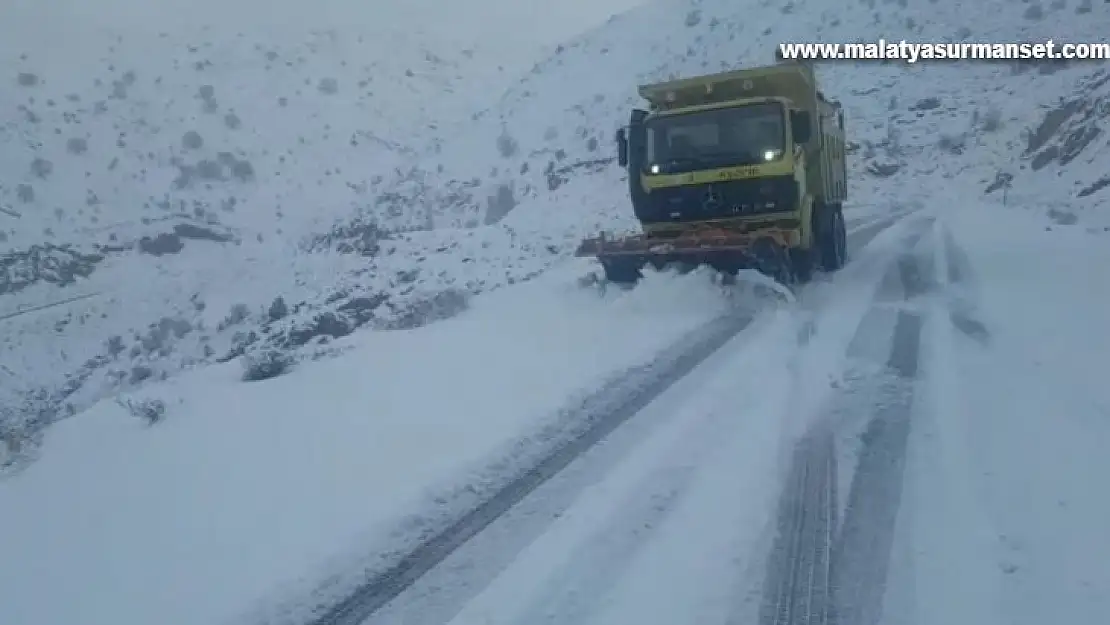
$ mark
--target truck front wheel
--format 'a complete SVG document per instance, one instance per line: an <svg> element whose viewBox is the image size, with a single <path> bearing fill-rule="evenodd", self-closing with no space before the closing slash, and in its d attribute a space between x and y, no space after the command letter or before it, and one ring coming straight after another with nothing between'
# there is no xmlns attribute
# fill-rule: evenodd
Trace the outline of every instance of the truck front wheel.
<svg viewBox="0 0 1110 625"><path fill-rule="evenodd" d="M629 286L634 285L642 278L641 267L641 263L627 259L614 259L610 258L601 261L606 280L612 283L624 286Z"/></svg>
<svg viewBox="0 0 1110 625"><path fill-rule="evenodd" d="M796 248L791 250L790 257L793 267L795 277L798 283L808 283L812 278L814 267L814 255L811 249Z"/></svg>

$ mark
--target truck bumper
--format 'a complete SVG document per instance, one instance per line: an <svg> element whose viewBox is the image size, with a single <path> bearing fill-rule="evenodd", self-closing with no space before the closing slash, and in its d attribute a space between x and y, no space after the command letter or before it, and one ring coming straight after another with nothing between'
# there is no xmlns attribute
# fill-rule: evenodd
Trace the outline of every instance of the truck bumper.
<svg viewBox="0 0 1110 625"><path fill-rule="evenodd" d="M608 238L603 232L599 237L583 240L574 255L581 257L599 256L642 256L646 257L667 256L685 257L690 255L728 253L755 254L768 246L784 249L796 248L801 242L801 234L799 229L772 228L749 232L738 232L722 230L696 231L673 237L634 235L618 238Z"/></svg>

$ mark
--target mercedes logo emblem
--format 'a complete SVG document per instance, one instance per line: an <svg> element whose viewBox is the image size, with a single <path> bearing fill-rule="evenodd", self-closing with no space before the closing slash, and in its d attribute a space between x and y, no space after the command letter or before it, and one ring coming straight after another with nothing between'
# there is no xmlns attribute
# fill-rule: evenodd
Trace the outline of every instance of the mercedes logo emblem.
<svg viewBox="0 0 1110 625"><path fill-rule="evenodd" d="M703 197L703 206L708 210L714 210L720 208L722 202L722 198L718 192L713 187L709 187Z"/></svg>

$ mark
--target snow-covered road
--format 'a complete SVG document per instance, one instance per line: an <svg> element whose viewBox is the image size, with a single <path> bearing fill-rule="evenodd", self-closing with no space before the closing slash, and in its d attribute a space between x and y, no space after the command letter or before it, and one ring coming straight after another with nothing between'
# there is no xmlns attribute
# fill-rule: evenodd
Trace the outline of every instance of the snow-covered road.
<svg viewBox="0 0 1110 625"><path fill-rule="evenodd" d="M922 219L910 217L891 227L892 218L858 224L849 237L857 259L841 274L801 290L796 304L753 315L736 314L706 326L712 348L687 349L687 353L713 352L674 384L670 379L645 391L654 399L635 415L594 415L599 424L618 420L623 424L588 449L571 448L559 464L567 467L556 474L550 467L531 476L528 486L507 488L485 510L449 530L398 567L375 580L316 623L496 624L519 623L700 622L794 623L800 609L818 612L819 605L801 602L820 584L828 595L830 578L809 576L828 564L837 511L834 442L820 415L852 341L869 330L859 325L908 237L921 238ZM783 541L774 541L776 528L786 532Z"/></svg>
<svg viewBox="0 0 1110 625"><path fill-rule="evenodd" d="M632 293L598 295L572 286L579 269L571 268L476 300L470 313L415 332L376 333L348 343L359 348L278 379L242 386L235 364L201 369L151 389L151 398L166 402L171 416L153 430L110 401L50 430L49 453L14 480L0 483L6 532L0 533L0 596L17 622L51 625L89 619L96 623L126 604L130 622L199 623L223 622L245 612L264 621L303 622L306 606L327 606L348 595L368 570L379 571L506 485L507 481L575 437L581 447L631 415L744 325L737 312L702 276L650 276ZM885 219L861 221L850 242L857 247L877 237L832 284L821 281L807 288L803 304L826 302L849 316L866 310L868 281L877 281L883 260L898 244ZM318 415L320 392L332 397L326 415ZM50 602L50 588L60 588L71 601ZM408 353L404 361L380 358L380 353ZM847 320L836 331L850 334L856 322Z"/></svg>
<svg viewBox="0 0 1110 625"><path fill-rule="evenodd" d="M1087 483L1098 472L1109 410L1095 355L1110 349L1094 320L1110 317L1105 291L1083 288L1092 276L1069 271L1068 250L1087 250L1087 267L1110 265L1095 232L1047 230L1035 215L1006 212L1007 230L992 229L1005 207L976 205L852 221L850 264L770 306L735 306L694 287L699 275L645 283L628 294L596 296L543 279L488 295L471 313L418 332L377 336L378 346L415 350L453 340L466 361L486 349L482 370L422 357L423 372L443 380L459 414L444 414L438 397L389 395L397 378L418 377L414 369L388 370L371 359L336 358L298 372L299 385L257 385L259 397L223 398L215 367L177 382L183 415L153 430L140 427L109 406L53 429L54 452L0 487L6 507L0 539L0 595L13 622L41 625L119 622L354 625L455 625L673 623L788 625L801 622L933 625L938 622L1039 623L1060 600L1089 623L1110 607L1105 591L1108 507ZM322 389L364 385L374 384L334 405L335 414L298 427ZM536 409L589 390L551 422ZM477 390L492 375L498 387L527 385L530 396ZM521 355L541 351L550 359L533 371L521 369ZM390 451L401 440L427 450L411 460ZM628 341L624 360L604 360L613 341ZM415 519L402 534L385 534L407 512ZM364 417L371 400L385 401L390 410ZM253 401L275 409L228 413ZM44 516L40 493L57 493ZM241 463L244 445L250 445L254 464ZM496 330L505 341L478 345ZM427 508L429 490L446 495ZM62 592L71 602L51 602L51 592Z"/></svg>
<svg viewBox="0 0 1110 625"><path fill-rule="evenodd" d="M1066 410L1057 418L1035 391L1014 389L1014 377L1000 374L1029 359L1032 367L1089 350L1089 329L1061 333L1061 348L1018 347L1020 334L1058 324L1054 303L1012 299L1020 291L998 287L1010 280L1024 283L1063 266L1034 270L1022 265L1051 250L1036 221L1017 219L1016 232L984 242L997 252L970 251L997 216L994 207L976 207L962 212L910 217L884 232L885 224L856 226L854 248L879 229L878 242L865 247L845 273L801 291L797 304L761 315L633 418L444 558L402 592L367 618L323 620L330 623L453 625L672 623L836 623L1037 622L1057 597L1067 597L1068 609L1094 619L1107 605L1100 581L1109 578L1096 538L1109 515L1092 490L1079 487L1095 467L1097 441L1105 440L1092 393L1097 376L1085 366L1051 382L1054 389L1072 388L1071 398L1050 392ZM1040 445L1078 452L1064 462L1022 461L1044 456ZM1095 293L1081 302L1096 313L1105 312L1105 297ZM1028 258L993 257L1011 240ZM1054 245L1083 247L1083 235L1067 233ZM1013 362L1003 363L991 348L1001 336ZM1062 281L1057 296L1075 300L1075 283ZM1074 537L1058 536L1051 527L1075 527ZM1025 472L1019 485L1004 477Z"/></svg>

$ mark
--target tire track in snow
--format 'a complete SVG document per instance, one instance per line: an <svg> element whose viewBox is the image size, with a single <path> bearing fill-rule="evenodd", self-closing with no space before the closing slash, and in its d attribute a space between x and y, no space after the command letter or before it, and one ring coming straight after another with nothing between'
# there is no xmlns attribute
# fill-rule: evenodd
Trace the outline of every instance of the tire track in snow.
<svg viewBox="0 0 1110 625"><path fill-rule="evenodd" d="M777 518L777 534L770 556L760 617L761 625L829 624L832 607L830 549L838 505L836 490L836 460L831 433L822 429L807 435L797 444L791 464L790 476L785 486Z"/></svg>
<svg viewBox="0 0 1110 625"><path fill-rule="evenodd" d="M311 621L311 625L358 625L397 597L415 582L511 508L650 403L751 324L755 317L749 313L718 318L685 337L651 364L631 370L628 375L588 398L577 410L588 427L575 438L558 447L532 468L507 484L490 498L426 541L384 571L374 574L337 603L326 607ZM852 247L862 247L881 232L903 218L906 214L898 214L868 224L850 233Z"/></svg>
<svg viewBox="0 0 1110 625"><path fill-rule="evenodd" d="M967 479L975 473L968 464L976 455L968 447L967 423L969 415L960 401L961 374L954 355L961 329L953 317L953 306L966 295L974 295L968 266L953 266L960 256L942 219L934 227L935 249L933 255L936 292L922 307L925 317L922 332L921 380L906 452L905 484L889 567L888 591L882 602L882 622L942 623L955 620L970 623L995 622L1004 611L998 584L1002 578L996 549L999 534L989 515L984 514L974 485Z"/></svg>
<svg viewBox="0 0 1110 625"><path fill-rule="evenodd" d="M671 448L658 467L646 475L631 489L616 514L595 530L587 540L578 544L571 555L545 582L540 596L524 609L514 622L521 625L543 622L549 625L576 625L586 622L596 613L609 592L617 583L641 548L654 537L662 524L682 502L702 467L700 462L724 441L719 438L723 415L710 415L694 425Z"/></svg>
<svg viewBox="0 0 1110 625"><path fill-rule="evenodd" d="M557 573L545 582L542 595L514 621L519 625L529 625L542 622L548 625L577 625L598 611L598 606L643 545L654 537L657 529L672 511L688 488L696 472L694 465L662 469L654 473L625 503L619 516L602 526L585 542L577 546L569 560Z"/></svg>
<svg viewBox="0 0 1110 625"><path fill-rule="evenodd" d="M919 361L923 319L919 313L904 308L897 311L891 347L886 364L894 379L884 391L861 438L863 443L849 493L843 521L833 552L833 586L835 594L835 622L854 625L876 625L881 617L896 520L901 502L908 436L910 431ZM925 293L930 287L931 266L925 266L927 259L907 254L899 258L894 268L902 285L904 303Z"/></svg>
<svg viewBox="0 0 1110 625"><path fill-rule="evenodd" d="M921 209L905 209L890 215L868 220L855 226L848 234L849 251L853 251L865 246L881 232L918 212Z"/></svg>
<svg viewBox="0 0 1110 625"><path fill-rule="evenodd" d="M914 313L900 312L896 321L894 341L888 365L899 377L891 400L878 406L863 437L863 444L850 491L843 523L833 553L837 622L855 625L873 625L879 623L896 520L901 500L906 451L914 396L913 380L916 375L922 318Z"/></svg>
<svg viewBox="0 0 1110 625"><path fill-rule="evenodd" d="M897 403L880 405L872 419L871 442L878 442L878 447L865 447L856 473L894 480L898 493L880 492L876 498L873 485L865 481L853 482L844 523L839 524L838 475L835 420L824 420L795 445L789 477L782 494L777 519L777 532L769 558L760 615L760 625L800 625L863 624L851 611L845 619L842 605L844 577L852 577L856 597L849 602L854 605L868 603L857 596L885 582L885 567L880 571L872 568L870 577L859 577L859 563L870 566L889 554L889 540L883 541L884 532L893 537L893 515L888 524L873 509L897 512L897 499L901 487L901 472L892 475L881 466L884 450L903 463L912 395L899 394ZM893 342L886 365L902 379L912 380L916 374L921 317L900 309L895 324ZM874 295L877 303L896 284L905 303L929 291L929 275L922 265L924 260L904 253L895 260ZM844 563L844 536L847 531L853 542L849 547L858 561ZM924 228L907 238L906 247L912 250L925 234ZM864 548L854 543L871 538L878 540ZM857 330L857 335L869 317L865 316ZM889 435L884 434L883 427L893 427ZM839 528L841 542L836 542ZM867 534L877 528L878 534Z"/></svg>
<svg viewBox="0 0 1110 625"><path fill-rule="evenodd" d="M639 487L612 489L623 480L617 474L644 470L645 463L651 463L650 471L671 470L685 463L699 465L709 449L716 449L722 441L721 426L734 427L735 415L729 410L726 414L696 413L690 418L675 418L676 411L684 410L692 397L719 392L721 381L712 379L712 373L735 358L736 350L744 351L754 341L762 341L766 331L773 331L775 315L762 317L697 367L699 371L685 376L625 424L574 460L568 467L536 489L367 620L362 625L441 625L447 622L472 622L462 615L494 585L505 584L504 576L514 567L513 576L524 575L528 580L542 580L555 569L565 570L566 551L553 552L542 572L535 569L533 548L551 542L551 532L565 533L567 529L561 520L586 499L602 497L593 489L598 485L612 493L639 493L615 506L636 507L636 501L653 492L652 480L640 481ZM605 536L617 536L638 519L624 514L611 514L590 523L605 526ZM496 618L479 609L468 616L492 623L512 622L518 609L499 605ZM522 592L549 585L541 581L531 581ZM583 562L578 570L590 570L590 564ZM613 574L628 572L628 568L617 568ZM583 523L580 517L571 526Z"/></svg>
<svg viewBox="0 0 1110 625"><path fill-rule="evenodd" d="M681 341L676 355L659 359L630 373L628 381L611 385L584 402L580 409L584 421L592 425L577 437L558 447L546 458L498 491L495 495L401 559L398 563L359 586L355 592L314 620L312 625L356 625L384 606L467 541L568 465L586 450L608 435L719 349L754 320L753 315L719 317Z"/></svg>
<svg viewBox="0 0 1110 625"><path fill-rule="evenodd" d="M991 337L989 329L978 319L974 300L976 287L966 252L958 245L950 231L943 228L944 258L947 266L944 270L949 288L948 309L949 320L954 327L968 337L982 344L988 343Z"/></svg>

